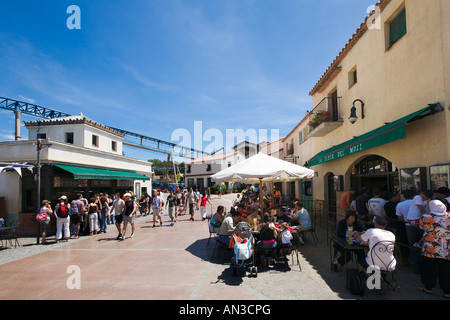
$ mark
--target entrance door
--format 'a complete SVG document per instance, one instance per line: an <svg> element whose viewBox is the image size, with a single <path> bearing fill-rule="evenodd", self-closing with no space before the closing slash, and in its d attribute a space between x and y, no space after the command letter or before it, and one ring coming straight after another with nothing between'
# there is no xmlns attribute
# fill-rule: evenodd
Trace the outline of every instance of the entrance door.
<svg viewBox="0 0 450 320"><path fill-rule="evenodd" d="M365 158L355 166L352 170L351 183L352 187L356 187L359 191L363 186L372 190L375 188L381 189L384 193L388 194L391 192L399 190L399 180L398 171L394 165L384 158L377 156L370 156Z"/></svg>
<svg viewBox="0 0 450 320"><path fill-rule="evenodd" d="M327 199L326 199L328 207L329 216L335 216L336 214L336 191L334 183L334 174L330 173L327 178Z"/></svg>
<svg viewBox="0 0 450 320"><path fill-rule="evenodd" d="M309 179L307 179L309 180L304 180L300 181L301 185L301 201L303 205L308 212L312 212L313 206L312 182L313 181Z"/></svg>

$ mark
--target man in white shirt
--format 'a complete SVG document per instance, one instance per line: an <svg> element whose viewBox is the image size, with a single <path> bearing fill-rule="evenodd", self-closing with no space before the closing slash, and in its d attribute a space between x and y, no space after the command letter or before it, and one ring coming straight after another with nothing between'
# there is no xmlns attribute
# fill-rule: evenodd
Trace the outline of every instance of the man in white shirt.
<svg viewBox="0 0 450 320"><path fill-rule="evenodd" d="M235 200L233 202L233 206L236 206L237 203L241 201L240 196L242 194L238 193L236 196Z"/></svg>
<svg viewBox="0 0 450 320"><path fill-rule="evenodd" d="M386 202L387 202L385 199L381 198L381 189L377 188L376 187L373 191L374 197L368 200L368 205L367 203L369 214L369 216L373 217L378 216L383 217L383 208Z"/></svg>
<svg viewBox="0 0 450 320"><path fill-rule="evenodd" d="M365 270L370 266L376 266L383 270L387 271L391 271L395 270L397 262L393 254L394 252L390 250L386 251L383 250L379 251L375 251L372 255L372 251L377 243L384 241L395 242L395 236L392 232L385 230L387 225L386 221L383 217L377 216L374 219L374 228L369 229L361 235L357 231L353 232L353 236L359 241L368 242L369 246L369 251L366 257L360 261L360 266Z"/></svg>
<svg viewBox="0 0 450 320"><path fill-rule="evenodd" d="M414 196L414 192L410 190L405 190L403 193L405 200L398 203L396 207L396 214L399 220L404 222L407 227L409 224L407 221L408 212L411 204L413 200L412 200Z"/></svg>

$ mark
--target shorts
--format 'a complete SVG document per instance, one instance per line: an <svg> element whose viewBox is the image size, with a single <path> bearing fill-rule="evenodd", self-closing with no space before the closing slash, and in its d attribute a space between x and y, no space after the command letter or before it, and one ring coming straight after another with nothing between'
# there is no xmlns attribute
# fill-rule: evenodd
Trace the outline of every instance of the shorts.
<svg viewBox="0 0 450 320"><path fill-rule="evenodd" d="M115 222L115 223L120 224L123 222L123 216L121 213L120 215L116 215L114 216Z"/></svg>
<svg viewBox="0 0 450 320"><path fill-rule="evenodd" d="M82 221L82 215L78 214L72 214L71 217L71 223L76 224L81 223Z"/></svg>
<svg viewBox="0 0 450 320"><path fill-rule="evenodd" d="M42 233L46 233L50 224L51 219L50 219L49 215L48 217L45 221L41 222L40 221L41 231Z"/></svg>
<svg viewBox="0 0 450 320"><path fill-rule="evenodd" d="M175 207L169 207L168 209L168 213L170 218L174 218L174 211Z"/></svg>
<svg viewBox="0 0 450 320"><path fill-rule="evenodd" d="M123 218L123 222L126 223L134 223L134 219L135 215L133 214L131 217L131 219L129 215L124 215Z"/></svg>
<svg viewBox="0 0 450 320"><path fill-rule="evenodd" d="M152 212L153 216L158 216L159 218L160 214L160 209L156 208L154 208L153 213Z"/></svg>

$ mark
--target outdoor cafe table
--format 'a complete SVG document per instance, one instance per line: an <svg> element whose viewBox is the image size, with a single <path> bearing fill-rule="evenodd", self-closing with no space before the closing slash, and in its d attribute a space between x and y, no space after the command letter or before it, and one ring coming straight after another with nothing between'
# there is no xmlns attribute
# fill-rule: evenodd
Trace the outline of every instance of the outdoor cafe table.
<svg viewBox="0 0 450 320"><path fill-rule="evenodd" d="M349 244L347 240L343 238L332 235L330 238L330 252L331 268L333 263L333 257L332 250L335 248L334 244L336 244L340 249L340 250L344 255L345 267L347 264L347 253L350 252L360 250L366 251L370 248L366 245L362 245L358 244L354 241L354 243L353 244Z"/></svg>

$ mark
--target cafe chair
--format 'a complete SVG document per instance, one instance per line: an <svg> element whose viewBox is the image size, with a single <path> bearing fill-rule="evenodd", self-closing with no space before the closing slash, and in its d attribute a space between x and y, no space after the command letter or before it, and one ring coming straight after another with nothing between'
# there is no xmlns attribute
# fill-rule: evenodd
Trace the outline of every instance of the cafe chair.
<svg viewBox="0 0 450 320"><path fill-rule="evenodd" d="M311 213L313 214L310 214L311 220L311 228L299 227L298 230L299 232L300 230L301 234L305 234L310 233L312 236L314 240L316 245L319 245L319 240L317 236L315 231L316 229L316 222L317 218L315 213Z"/></svg>
<svg viewBox="0 0 450 320"><path fill-rule="evenodd" d="M19 225L18 227L18 221L16 220L17 221L6 222L4 227L5 227L0 236L0 242L2 247L3 247L3 243L5 243L5 247L8 247L8 242L12 248L13 244L15 248L16 247L21 245L18 240L19 235L18 234Z"/></svg>
<svg viewBox="0 0 450 320"><path fill-rule="evenodd" d="M295 264L294 255L295 255L297 263L297 264L299 267L300 272L302 271L299 258L299 249L301 245L299 237L299 234L296 232L292 232L293 238L292 243L292 247L290 248L291 254L291 258L293 266Z"/></svg>
<svg viewBox="0 0 450 320"><path fill-rule="evenodd" d="M217 244L217 239L218 235L217 234L217 230L212 226L210 224L211 217L209 216L206 218L207 222L209 234L209 237L207 242L207 246L209 246L209 245L211 238L214 238Z"/></svg>
<svg viewBox="0 0 450 320"><path fill-rule="evenodd" d="M389 287L393 291L400 291L400 287L398 283L397 278L396 268L391 267L395 260L388 261L390 262L382 260L383 255L388 254L393 254L394 257L398 264L400 256L400 250L398 246L392 241L380 241L373 246L370 253L371 257L371 261L380 268L381 280L381 288L377 290L379 294L383 294Z"/></svg>

